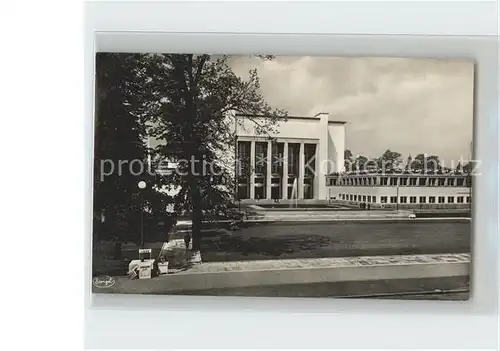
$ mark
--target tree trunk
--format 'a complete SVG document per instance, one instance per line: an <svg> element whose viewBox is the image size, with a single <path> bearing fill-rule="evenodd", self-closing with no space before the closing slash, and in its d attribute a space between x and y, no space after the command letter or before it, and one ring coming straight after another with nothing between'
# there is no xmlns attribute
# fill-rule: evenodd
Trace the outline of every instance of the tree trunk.
<svg viewBox="0 0 500 351"><path fill-rule="evenodd" d="M191 188L192 208L192 212L191 216L192 222L192 247L193 251L199 251L201 244L201 232L203 219L203 215L201 199L200 192L195 177L193 177L191 181Z"/></svg>

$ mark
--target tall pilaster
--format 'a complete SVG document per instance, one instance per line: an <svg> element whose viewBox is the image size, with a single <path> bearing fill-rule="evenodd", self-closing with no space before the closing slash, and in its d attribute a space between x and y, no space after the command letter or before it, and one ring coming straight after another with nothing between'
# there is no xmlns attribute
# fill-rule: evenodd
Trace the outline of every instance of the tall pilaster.
<svg viewBox="0 0 500 351"><path fill-rule="evenodd" d="M255 199L255 142L256 141L252 140L250 146L250 199Z"/></svg>
<svg viewBox="0 0 500 351"><path fill-rule="evenodd" d="M332 147L331 156L329 153L329 141L330 137L329 118L329 113L321 113L316 115L320 117L321 131L319 135L315 156L316 160L314 188L314 199L323 200L329 199L329 193L327 183L326 175L333 171L335 167L331 167L330 162L338 163L338 158L334 151L335 147ZM338 138L334 138L336 143ZM342 156L342 164L343 162L343 155ZM340 152L343 154L343 150Z"/></svg>
<svg viewBox="0 0 500 351"><path fill-rule="evenodd" d="M328 190L326 183L326 176L321 167L320 156L320 152L325 150L322 150L323 146L322 144L323 140L320 140L318 144L316 144L315 152L314 187L313 198L315 199L324 200L328 199L328 194L327 190ZM327 154L324 158L327 162Z"/></svg>
<svg viewBox="0 0 500 351"><path fill-rule="evenodd" d="M304 199L304 175L305 167L304 142L300 142L299 157L299 163L298 194L298 199Z"/></svg>
<svg viewBox="0 0 500 351"><path fill-rule="evenodd" d="M288 197L288 142L284 141L283 152L283 166L282 164L283 169L282 190L282 199L286 200Z"/></svg>
<svg viewBox="0 0 500 351"><path fill-rule="evenodd" d="M271 192L272 172L272 166L273 162L272 155L272 145L271 141L268 141L267 146L266 168L266 199L271 199Z"/></svg>

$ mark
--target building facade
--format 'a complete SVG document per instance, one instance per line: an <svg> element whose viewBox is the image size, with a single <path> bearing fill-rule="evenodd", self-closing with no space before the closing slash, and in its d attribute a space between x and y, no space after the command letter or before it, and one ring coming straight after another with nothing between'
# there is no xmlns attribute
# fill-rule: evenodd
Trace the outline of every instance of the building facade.
<svg viewBox="0 0 500 351"><path fill-rule="evenodd" d="M428 174L406 173L382 174L373 173L359 174L334 174L327 177L330 199L337 202L354 205L364 204L373 207L381 207L405 209L425 208L470 208L472 190L471 177L466 174L451 173L447 174Z"/></svg>
<svg viewBox="0 0 500 351"><path fill-rule="evenodd" d="M278 201L283 202L297 201L301 202L328 201L329 193L326 176L333 172L342 172L344 166L345 122L336 121L324 112L311 117L299 117L289 116L286 122L281 122L277 127L277 132L270 135L262 135L257 133L255 127L255 116L236 114L234 117L236 121L235 130L237 137L237 197L239 201L252 202Z"/></svg>

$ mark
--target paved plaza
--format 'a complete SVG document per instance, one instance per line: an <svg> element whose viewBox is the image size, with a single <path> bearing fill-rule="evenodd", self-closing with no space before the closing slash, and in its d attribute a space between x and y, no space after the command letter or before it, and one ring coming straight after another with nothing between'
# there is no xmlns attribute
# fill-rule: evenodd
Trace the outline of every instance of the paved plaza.
<svg viewBox="0 0 500 351"><path fill-rule="evenodd" d="M439 254L435 255L411 255L403 256L399 255L389 256L370 256L329 258L307 259L262 260L254 261L218 262L213 262L205 263L191 267L190 269L178 274L198 274L227 272L244 271L256 271L288 269L332 268L379 266L396 265L413 265L424 264L447 263L470 263L470 255L466 254Z"/></svg>

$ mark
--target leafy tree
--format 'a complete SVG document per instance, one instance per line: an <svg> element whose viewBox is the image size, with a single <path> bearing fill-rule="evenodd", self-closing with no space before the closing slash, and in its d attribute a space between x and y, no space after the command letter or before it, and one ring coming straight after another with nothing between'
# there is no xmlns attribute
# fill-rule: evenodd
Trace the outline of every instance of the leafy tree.
<svg viewBox="0 0 500 351"><path fill-rule="evenodd" d="M345 171L349 172L350 171L368 171L372 169L377 167L377 160L370 159L363 155L358 155L355 157L350 149L344 149L344 155Z"/></svg>
<svg viewBox="0 0 500 351"><path fill-rule="evenodd" d="M368 158L367 157L362 155L358 155L355 160L354 165L355 166L355 170L360 171L365 171L365 166L366 166L368 162Z"/></svg>
<svg viewBox="0 0 500 351"><path fill-rule="evenodd" d="M411 167L412 169L423 171L425 167L426 161L426 155L424 154L417 154L415 158L412 160Z"/></svg>
<svg viewBox="0 0 500 351"><path fill-rule="evenodd" d="M426 162L427 170L432 171L437 171L441 170L441 166L440 162L439 157L435 155L431 155L426 158Z"/></svg>
<svg viewBox="0 0 500 351"><path fill-rule="evenodd" d="M472 172L473 168L474 167L473 162L467 162L464 166L460 161L455 170L460 173L465 173L467 174Z"/></svg>
<svg viewBox="0 0 500 351"><path fill-rule="evenodd" d="M407 160L405 166L404 165L405 172L408 172L412 170L412 164L413 160L411 156L411 154L409 154L407 158Z"/></svg>
<svg viewBox="0 0 500 351"><path fill-rule="evenodd" d="M146 158L147 151L144 143L145 133L144 123L141 118L144 114L146 104L141 98L143 78L140 74L142 55L99 53L96 58L96 91L95 102L96 108L94 150L94 193L93 200L94 224L94 239L117 237L124 240L138 240L140 229L140 213L144 210L151 214L164 212L167 197L156 191L154 185L159 181L157 176L146 171L140 172ZM141 180L145 180L149 186L140 194L137 184Z"/></svg>
<svg viewBox="0 0 500 351"><path fill-rule="evenodd" d="M381 169L385 171L391 171L399 168L402 162L400 153L392 151L388 149L383 153L383 155L377 159L377 164L379 169Z"/></svg>
<svg viewBox="0 0 500 351"><path fill-rule="evenodd" d="M163 158L179 162L177 171L167 176L164 181L179 189L175 199L178 211L188 211L192 219L193 250L199 250L200 245L202 221L209 213L225 211L231 205L234 198L235 164L229 159L220 156L234 153L228 151L235 142L234 124L236 120L230 115L235 112L246 114L248 119L254 123L256 132L265 135L275 134L277 122L286 121L286 112L270 107L259 92L260 85L257 70L250 70L248 80L241 79L229 68L227 56L217 57L205 55L159 54L146 56L147 64L145 74L151 78L145 86L151 101L149 112L149 119L152 123L151 132L155 137L166 142L154 149Z"/></svg>
<svg viewBox="0 0 500 351"><path fill-rule="evenodd" d="M412 162L411 165L413 169L422 171L423 172L430 171L435 172L433 171L438 171L442 169L439 158L438 156L432 155L431 156L424 154L418 154Z"/></svg>
<svg viewBox="0 0 500 351"><path fill-rule="evenodd" d="M352 170L354 161L353 156L353 155L350 149L345 149L344 152L344 170L347 172Z"/></svg>

